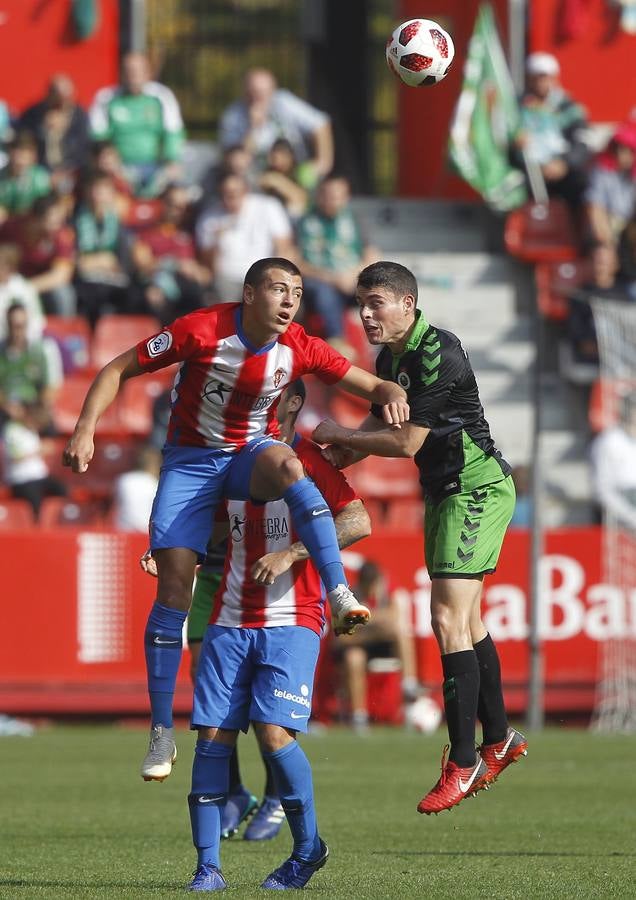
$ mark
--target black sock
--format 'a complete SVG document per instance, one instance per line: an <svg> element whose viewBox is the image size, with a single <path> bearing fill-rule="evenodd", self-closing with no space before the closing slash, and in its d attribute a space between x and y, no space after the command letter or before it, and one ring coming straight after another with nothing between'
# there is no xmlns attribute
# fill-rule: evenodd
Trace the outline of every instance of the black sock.
<svg viewBox="0 0 636 900"><path fill-rule="evenodd" d="M235 745L229 760L229 782L228 793L234 793L242 786L238 755L237 746Z"/></svg>
<svg viewBox="0 0 636 900"><path fill-rule="evenodd" d="M478 707L478 716L482 724L484 744L493 744L504 740L507 732L508 725L502 689L500 663L496 647L489 634L473 646L478 662L480 674L480 683Z"/></svg>
<svg viewBox="0 0 636 900"><path fill-rule="evenodd" d="M266 773L266 779L264 791L264 796L275 798L279 796L277 788L276 788L271 768L267 760L263 757L263 762Z"/></svg>
<svg viewBox="0 0 636 900"><path fill-rule="evenodd" d="M474 649L441 655L444 677L443 692L446 717L450 741L449 759L462 768L474 765L476 757L475 744L475 726L479 693L479 667Z"/></svg>

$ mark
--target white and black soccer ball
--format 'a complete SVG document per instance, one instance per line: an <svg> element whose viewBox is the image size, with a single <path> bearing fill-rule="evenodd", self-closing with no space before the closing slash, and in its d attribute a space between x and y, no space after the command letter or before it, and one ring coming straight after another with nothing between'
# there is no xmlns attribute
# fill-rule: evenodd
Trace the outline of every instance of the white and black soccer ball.
<svg viewBox="0 0 636 900"><path fill-rule="evenodd" d="M405 709L405 724L411 729L424 734L430 734L436 731L440 726L442 719L442 710L435 700L430 697L424 696L419 698L412 703L407 705Z"/></svg>
<svg viewBox="0 0 636 900"><path fill-rule="evenodd" d="M404 22L394 30L386 45L386 57L388 66L401 81L407 85L416 87L436 84L445 77L453 61L455 52L454 45L451 37L439 24L432 20L418 18Z"/></svg>

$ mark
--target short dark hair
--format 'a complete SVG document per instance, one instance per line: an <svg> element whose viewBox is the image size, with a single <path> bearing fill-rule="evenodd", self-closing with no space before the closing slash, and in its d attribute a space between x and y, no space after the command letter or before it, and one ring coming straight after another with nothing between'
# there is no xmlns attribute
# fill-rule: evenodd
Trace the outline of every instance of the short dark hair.
<svg viewBox="0 0 636 900"><path fill-rule="evenodd" d="M269 270L275 268L281 269L291 275L298 276L302 276L298 267L288 259L280 257L269 257L258 260L249 267L244 279L244 283L253 287L257 287L264 279Z"/></svg>
<svg viewBox="0 0 636 900"><path fill-rule="evenodd" d="M304 405L306 397L306 390L305 385L302 378L298 378L286 385L286 391L292 396L296 396L300 397Z"/></svg>
<svg viewBox="0 0 636 900"><path fill-rule="evenodd" d="M357 285L368 290L374 287L385 287L402 296L411 293L417 302L418 294L418 287L416 278L410 270L401 264L390 261L379 261L366 267L358 274Z"/></svg>

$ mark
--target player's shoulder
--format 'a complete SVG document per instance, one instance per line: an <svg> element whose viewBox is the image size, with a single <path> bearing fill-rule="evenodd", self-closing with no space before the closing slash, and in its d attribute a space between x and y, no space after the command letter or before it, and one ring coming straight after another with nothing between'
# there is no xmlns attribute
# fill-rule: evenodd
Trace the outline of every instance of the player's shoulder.
<svg viewBox="0 0 636 900"><path fill-rule="evenodd" d="M322 339L308 334L303 326L296 322L292 322L289 326L284 334L279 337L279 342L291 346L303 347L313 342L322 342Z"/></svg>
<svg viewBox="0 0 636 900"><path fill-rule="evenodd" d="M240 305L238 302L219 303L210 307L203 307L175 320L174 325L179 325L186 330L197 330L201 329L208 330L234 332L236 323L235 316L236 311Z"/></svg>
<svg viewBox="0 0 636 900"><path fill-rule="evenodd" d="M445 361L456 359L461 360L467 357L459 337L451 331L430 324L422 334L416 350L422 359L430 359L438 357Z"/></svg>

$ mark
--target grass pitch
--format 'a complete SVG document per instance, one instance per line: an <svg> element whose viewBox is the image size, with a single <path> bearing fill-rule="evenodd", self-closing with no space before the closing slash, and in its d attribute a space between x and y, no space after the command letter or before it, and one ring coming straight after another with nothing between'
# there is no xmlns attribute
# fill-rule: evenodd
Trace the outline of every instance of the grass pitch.
<svg viewBox="0 0 636 900"><path fill-rule="evenodd" d="M633 898L636 894L635 738L597 735L572 730L551 730L531 738L528 758L509 768L492 789L435 818L417 815L416 804L437 778L443 733L428 738L398 730L379 729L362 738L335 728L301 741L313 763L320 828L332 851L331 860L305 888L307 895L337 898L502 898ZM186 731L179 734L179 761L171 777L163 784L145 784L137 774L148 736L145 730L106 726L41 728L34 738L0 738L0 898L97 898L101 900L182 897L194 865L186 801L194 736ZM265 897L258 883L289 854L290 840L286 825L277 840L255 845L236 837L222 846L222 868L230 885L224 897ZM252 735L241 739L243 778L255 793L262 790L263 776Z"/></svg>

